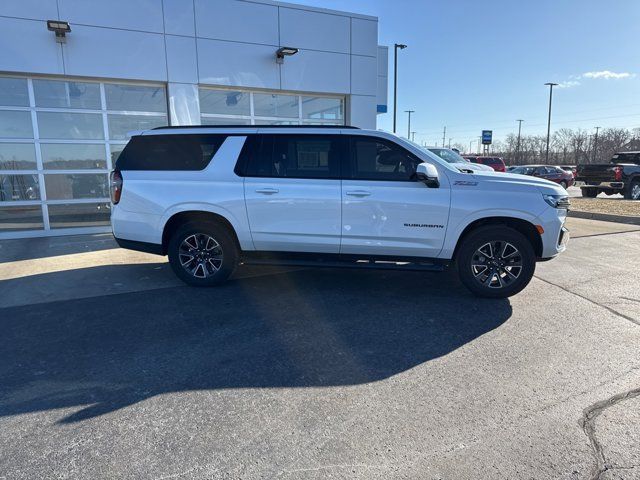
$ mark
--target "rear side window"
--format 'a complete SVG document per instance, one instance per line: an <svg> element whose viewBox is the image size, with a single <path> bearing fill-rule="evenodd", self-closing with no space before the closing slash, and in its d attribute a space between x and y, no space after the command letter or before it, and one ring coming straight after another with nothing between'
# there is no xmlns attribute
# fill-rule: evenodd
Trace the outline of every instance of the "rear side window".
<svg viewBox="0 0 640 480"><path fill-rule="evenodd" d="M245 172L246 177L278 177L335 179L340 178L341 163L345 155L344 140L338 135L294 135L283 134L279 135L264 135L250 154Z"/></svg>
<svg viewBox="0 0 640 480"><path fill-rule="evenodd" d="M132 137L116 161L116 170L169 170L193 171L202 170L207 167L213 157L226 138L226 135L199 134L191 134L185 135L176 134L172 135L149 135Z"/></svg>

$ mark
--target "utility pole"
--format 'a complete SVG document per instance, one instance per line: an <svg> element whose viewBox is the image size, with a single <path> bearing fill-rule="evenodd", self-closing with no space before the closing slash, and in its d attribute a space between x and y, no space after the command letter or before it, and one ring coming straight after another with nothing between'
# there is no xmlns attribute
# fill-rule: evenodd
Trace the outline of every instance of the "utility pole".
<svg viewBox="0 0 640 480"><path fill-rule="evenodd" d="M548 121L548 127L546 145L546 159L545 163L549 165L549 152L550 134L551 112L553 87L559 85L555 83L549 82L544 84L550 87L549 94L549 98Z"/></svg>
<svg viewBox="0 0 640 480"><path fill-rule="evenodd" d="M481 141L482 137L480 136L478 136L478 142L477 153L480 154L481 150Z"/></svg>
<svg viewBox="0 0 640 480"><path fill-rule="evenodd" d="M602 127L594 127L596 131L595 132L594 142L593 153L593 163L596 163L597 157L598 134L598 130Z"/></svg>
<svg viewBox="0 0 640 480"><path fill-rule="evenodd" d="M472 146L473 140L470 140L469 145L469 149L468 153L472 153Z"/></svg>
<svg viewBox="0 0 640 480"><path fill-rule="evenodd" d="M448 143L448 148L451 148L451 143L452 139L450 136Z"/></svg>
<svg viewBox="0 0 640 480"><path fill-rule="evenodd" d="M521 125L524 120L518 118L517 122L519 123L518 132L517 142L515 158L517 164L519 160L519 155L521 136Z"/></svg>
<svg viewBox="0 0 640 480"><path fill-rule="evenodd" d="M407 135L407 139L410 139L411 127L411 114L416 112L413 110L406 110L405 113L408 113L408 126Z"/></svg>
<svg viewBox="0 0 640 480"><path fill-rule="evenodd" d="M414 131L412 131L411 134L411 140L415 142L415 136L416 132Z"/></svg>
<svg viewBox="0 0 640 480"><path fill-rule="evenodd" d="M446 126L445 126L443 131L442 144L442 148L446 147L445 146L446 130Z"/></svg>
<svg viewBox="0 0 640 480"><path fill-rule="evenodd" d="M405 49L408 45L400 44L394 44L394 101L393 124L393 132L396 133L397 108L397 55L398 49Z"/></svg>

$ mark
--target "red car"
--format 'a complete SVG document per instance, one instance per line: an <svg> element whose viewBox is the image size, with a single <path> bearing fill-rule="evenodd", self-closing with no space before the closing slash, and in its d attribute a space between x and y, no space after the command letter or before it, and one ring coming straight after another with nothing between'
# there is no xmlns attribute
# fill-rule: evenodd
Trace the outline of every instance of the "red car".
<svg viewBox="0 0 640 480"><path fill-rule="evenodd" d="M509 173L528 175L546 179L559 184L565 189L574 184L574 177L572 172L568 172L559 167L544 165L528 165L524 166L519 166L510 168Z"/></svg>
<svg viewBox="0 0 640 480"><path fill-rule="evenodd" d="M501 172L506 172L506 166L504 162L501 158L497 157L483 156L465 156L465 158L471 161L471 162L486 165L492 168L496 171Z"/></svg>

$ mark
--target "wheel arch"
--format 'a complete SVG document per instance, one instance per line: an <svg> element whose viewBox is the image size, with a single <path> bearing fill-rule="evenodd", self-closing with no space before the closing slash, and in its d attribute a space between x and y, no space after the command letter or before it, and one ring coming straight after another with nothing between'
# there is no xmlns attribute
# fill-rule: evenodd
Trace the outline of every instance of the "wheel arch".
<svg viewBox="0 0 640 480"><path fill-rule="evenodd" d="M224 216L218 213L204 210L191 209L177 212L170 216L165 223L162 232L162 249L163 255L167 255L168 246L171 235L182 225L189 222L201 222L216 223L224 226L231 234L240 252L242 249L236 230L231 222Z"/></svg>
<svg viewBox="0 0 640 480"><path fill-rule="evenodd" d="M525 236L530 242L537 257L541 257L543 252L543 244L541 236L534 224L521 218L504 216L494 216L477 219L469 223L462 231L457 241L452 258L455 259L459 249L466 236L476 229L487 226L505 226L517 231Z"/></svg>

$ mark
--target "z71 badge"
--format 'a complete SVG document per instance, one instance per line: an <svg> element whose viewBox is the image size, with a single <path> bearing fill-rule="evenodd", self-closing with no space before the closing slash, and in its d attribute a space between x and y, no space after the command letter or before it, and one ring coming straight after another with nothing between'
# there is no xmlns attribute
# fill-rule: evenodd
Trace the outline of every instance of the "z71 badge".
<svg viewBox="0 0 640 480"><path fill-rule="evenodd" d="M468 181L458 180L454 182L454 185L467 186L477 186L478 182L476 181Z"/></svg>

